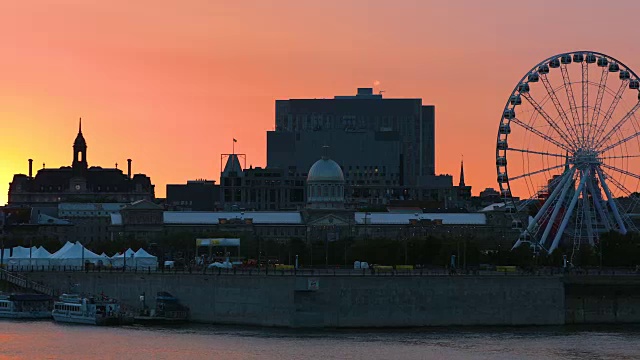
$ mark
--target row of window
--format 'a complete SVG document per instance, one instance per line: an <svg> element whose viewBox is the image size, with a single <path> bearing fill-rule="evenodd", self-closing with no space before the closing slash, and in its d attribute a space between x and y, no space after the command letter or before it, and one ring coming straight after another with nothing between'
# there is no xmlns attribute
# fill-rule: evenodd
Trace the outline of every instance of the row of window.
<svg viewBox="0 0 640 360"><path fill-rule="evenodd" d="M61 211L60 216L62 217L83 216L107 216L114 213L117 213L117 211L108 212L106 211Z"/></svg>
<svg viewBox="0 0 640 360"><path fill-rule="evenodd" d="M321 197L319 196L328 197L343 197L344 193L343 186L339 185L327 185L313 184L308 186L308 192L311 197Z"/></svg>
<svg viewBox="0 0 640 360"><path fill-rule="evenodd" d="M56 304L54 308L56 309L54 310L67 311L74 311L79 312L81 308L80 305L72 305L60 304Z"/></svg>

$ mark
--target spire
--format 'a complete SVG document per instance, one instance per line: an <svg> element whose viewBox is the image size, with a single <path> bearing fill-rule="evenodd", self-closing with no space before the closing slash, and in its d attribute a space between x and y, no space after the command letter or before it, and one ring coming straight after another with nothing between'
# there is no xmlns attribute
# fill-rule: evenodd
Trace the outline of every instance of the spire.
<svg viewBox="0 0 640 360"><path fill-rule="evenodd" d="M464 187L465 186L464 173L464 163L463 156L461 162L460 176L459 185L460 187Z"/></svg>
<svg viewBox="0 0 640 360"><path fill-rule="evenodd" d="M86 170L88 166L87 165L86 155L87 151L87 145L82 133L82 128L81 117L79 123L78 133L74 141L73 148L73 157L72 168L74 169L74 173L77 175L83 174Z"/></svg>

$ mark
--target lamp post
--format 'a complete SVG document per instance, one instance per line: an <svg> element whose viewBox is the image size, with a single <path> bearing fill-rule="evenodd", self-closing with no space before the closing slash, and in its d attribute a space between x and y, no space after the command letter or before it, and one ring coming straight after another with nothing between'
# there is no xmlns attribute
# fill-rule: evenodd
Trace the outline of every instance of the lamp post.
<svg viewBox="0 0 640 360"><path fill-rule="evenodd" d="M369 212L365 212L364 218L365 228L365 238L368 238L368 223L369 218L368 217L372 214Z"/></svg>

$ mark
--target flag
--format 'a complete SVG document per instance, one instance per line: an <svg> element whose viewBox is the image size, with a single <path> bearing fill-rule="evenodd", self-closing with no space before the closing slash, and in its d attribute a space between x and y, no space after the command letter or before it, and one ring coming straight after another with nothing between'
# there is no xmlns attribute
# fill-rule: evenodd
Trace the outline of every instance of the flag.
<svg viewBox="0 0 640 360"><path fill-rule="evenodd" d="M233 140L234 143L237 142L237 141L234 137Z"/></svg>

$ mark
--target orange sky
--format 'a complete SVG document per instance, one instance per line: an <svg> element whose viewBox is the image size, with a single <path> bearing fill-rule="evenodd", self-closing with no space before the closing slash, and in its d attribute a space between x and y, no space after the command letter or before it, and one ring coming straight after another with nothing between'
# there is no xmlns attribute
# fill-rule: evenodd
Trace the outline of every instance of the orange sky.
<svg viewBox="0 0 640 360"><path fill-rule="evenodd" d="M630 14L638 14L638 1L534 1L527 4L510 1L300 1L269 1L153 0L119 1L63 0L24 1L2 0L0 8L0 43L4 46L0 59L0 204L5 204L12 173L27 173L27 158L33 158L38 169L44 161L51 168L70 164L78 117L82 116L89 164L108 167L132 157L134 171L148 174L156 185L156 196L164 196L166 183L181 183L194 178L219 179L220 154L231 151L231 138L237 138L236 150L247 154L247 164L265 165L266 131L274 127L274 99L327 97L353 94L356 87L370 86L378 80L387 97L422 97L425 104L436 104L436 172L458 174L461 153L465 156L465 178L476 194L486 187L495 187L495 137L503 105L518 80L533 64L555 53L579 49L593 49L613 56L640 71L640 28Z"/></svg>

